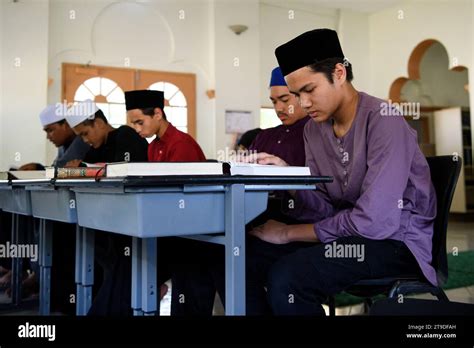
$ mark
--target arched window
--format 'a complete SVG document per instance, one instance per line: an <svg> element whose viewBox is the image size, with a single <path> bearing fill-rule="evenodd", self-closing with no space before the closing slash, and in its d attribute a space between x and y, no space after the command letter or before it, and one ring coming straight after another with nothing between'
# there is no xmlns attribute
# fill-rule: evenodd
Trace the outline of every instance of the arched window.
<svg viewBox="0 0 474 348"><path fill-rule="evenodd" d="M187 133L188 129L188 117L187 102L185 97L181 90L175 85L169 82L161 82L152 83L148 88L150 90L158 90L164 92L165 104L164 110L168 121L172 123L175 127L182 131Z"/></svg>
<svg viewBox="0 0 474 348"><path fill-rule="evenodd" d="M125 99L123 90L119 87L117 83L110 79L102 77L93 77L83 82L77 89L74 96L74 102L83 101L89 99L94 100L99 108L103 111L107 119L112 126L117 127L126 124L126 116Z"/></svg>

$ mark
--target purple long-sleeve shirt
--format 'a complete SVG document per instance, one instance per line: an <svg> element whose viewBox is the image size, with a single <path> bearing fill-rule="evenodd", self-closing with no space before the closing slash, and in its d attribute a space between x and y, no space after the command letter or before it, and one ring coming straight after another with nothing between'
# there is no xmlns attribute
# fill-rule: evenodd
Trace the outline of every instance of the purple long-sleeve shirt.
<svg viewBox="0 0 474 348"><path fill-rule="evenodd" d="M410 127L402 116L381 116L383 100L359 92L359 101L355 118L349 131L342 138L337 138L333 132L332 121L318 123L311 121L306 124L304 131L306 158L306 164L310 167L312 175L327 175L335 177L333 183L318 185L317 191L299 191L296 196L295 210L291 214L302 220L314 222L314 230L320 241L326 243L341 237L356 235L375 240L390 239L403 241L415 257L425 277L433 284L437 284L435 269L431 266L432 254L432 240L434 220L436 213L436 196L431 180L429 167L425 158L418 147L416 132ZM392 113L398 114L393 108Z"/></svg>
<svg viewBox="0 0 474 348"><path fill-rule="evenodd" d="M291 166L305 166L305 155L303 133L305 124L310 120L309 115L289 126L281 125L272 128L266 129L259 133L249 148L249 150L255 150L259 152L265 152L281 158Z"/></svg>

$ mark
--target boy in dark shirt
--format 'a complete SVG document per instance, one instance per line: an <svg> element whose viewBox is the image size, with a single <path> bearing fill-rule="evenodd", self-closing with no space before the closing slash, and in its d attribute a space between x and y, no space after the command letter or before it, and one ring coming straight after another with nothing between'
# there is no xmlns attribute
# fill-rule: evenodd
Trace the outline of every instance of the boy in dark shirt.
<svg viewBox="0 0 474 348"><path fill-rule="evenodd" d="M82 140L94 148L97 162L146 162L148 144L146 140L142 138L130 127L124 126L115 129L109 124L102 111L91 101L86 101L73 106L68 112L66 120L77 135L81 136ZM89 311L88 315L131 315L131 257L124 251L131 249L131 237L110 233L96 232L96 260L103 269L103 282ZM68 163L72 165L79 163Z"/></svg>

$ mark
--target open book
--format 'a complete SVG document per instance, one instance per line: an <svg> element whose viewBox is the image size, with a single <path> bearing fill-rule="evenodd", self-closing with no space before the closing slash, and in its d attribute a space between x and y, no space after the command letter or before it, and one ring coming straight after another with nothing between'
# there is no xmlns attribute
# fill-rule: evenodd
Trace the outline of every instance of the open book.
<svg viewBox="0 0 474 348"><path fill-rule="evenodd" d="M121 163L113 163L105 165L105 176L110 177L141 176L162 176L185 175L235 175L258 176L307 176L311 175L308 167L292 167L269 165L263 165L235 162L137 162L133 163L127 162Z"/></svg>
<svg viewBox="0 0 474 348"><path fill-rule="evenodd" d="M0 172L0 180L24 180L41 179L45 179L46 177L46 171L44 170L16 170L12 171Z"/></svg>

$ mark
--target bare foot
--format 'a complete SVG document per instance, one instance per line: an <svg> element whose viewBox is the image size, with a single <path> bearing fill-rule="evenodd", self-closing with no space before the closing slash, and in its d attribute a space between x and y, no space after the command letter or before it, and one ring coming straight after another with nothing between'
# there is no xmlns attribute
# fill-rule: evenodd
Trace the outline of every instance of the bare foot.
<svg viewBox="0 0 474 348"><path fill-rule="evenodd" d="M30 273L22 282L22 297L23 299L36 297L38 296L39 286L35 273ZM5 292L8 297L11 297L11 287L5 290Z"/></svg>
<svg viewBox="0 0 474 348"><path fill-rule="evenodd" d="M166 284L162 284L160 287L160 300L164 298L164 297L168 291L168 286Z"/></svg>
<svg viewBox="0 0 474 348"><path fill-rule="evenodd" d="M37 295L39 290L39 283L35 273L33 272L28 275L26 279L23 280L22 285L22 297L28 297Z"/></svg>
<svg viewBox="0 0 474 348"><path fill-rule="evenodd" d="M4 288L10 286L11 283L12 273L9 269L1 278L0 276L0 288Z"/></svg>

